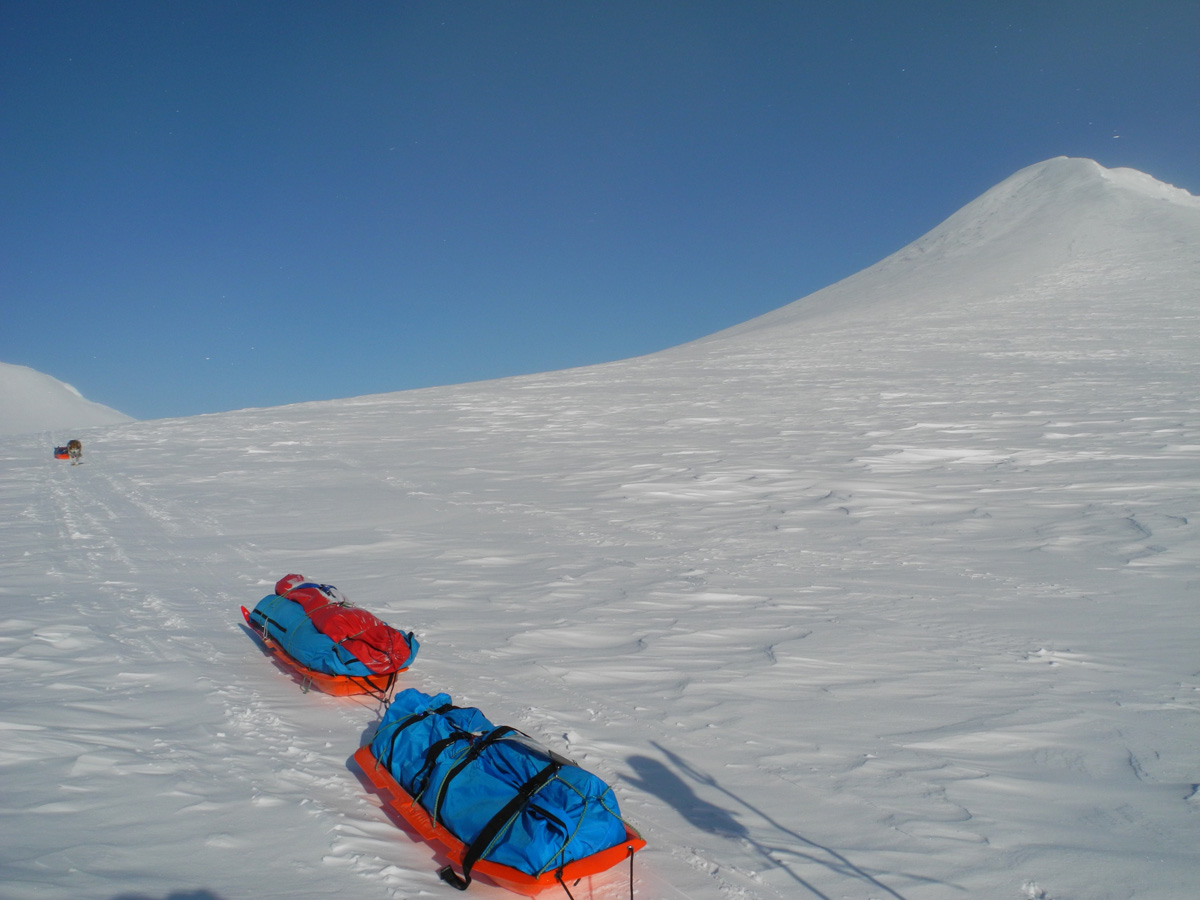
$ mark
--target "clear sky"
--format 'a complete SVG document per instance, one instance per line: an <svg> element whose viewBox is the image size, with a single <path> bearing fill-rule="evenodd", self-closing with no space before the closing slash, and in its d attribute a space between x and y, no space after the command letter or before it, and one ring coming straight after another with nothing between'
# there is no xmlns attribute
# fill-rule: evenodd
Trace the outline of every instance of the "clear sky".
<svg viewBox="0 0 1200 900"><path fill-rule="evenodd" d="M0 361L27 365L73 384L88 397L139 418L184 415L463 382L625 358L684 343L790 302L880 260L1023 166L1061 155L1089 157L1108 167L1129 166L1200 194L1200 5L1194 0L785 0L412 2L0 0Z"/></svg>

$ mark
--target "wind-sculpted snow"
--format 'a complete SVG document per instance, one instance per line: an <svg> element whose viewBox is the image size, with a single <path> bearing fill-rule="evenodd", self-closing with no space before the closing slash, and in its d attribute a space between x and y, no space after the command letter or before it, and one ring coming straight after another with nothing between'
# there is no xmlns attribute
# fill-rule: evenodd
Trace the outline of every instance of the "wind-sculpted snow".
<svg viewBox="0 0 1200 900"><path fill-rule="evenodd" d="M638 898L929 900L960 898L1173 900L1192 894L1197 870L1200 681L1195 630L1200 546L1200 315L1195 296L1200 220L1190 226L1143 234L1093 219L1108 249L1072 256L1028 233L1027 250L1069 260L992 283L985 268L967 298L927 269L924 290L890 262L913 304L898 318L887 302L813 323L782 322L622 363L488 383L116 427L92 437L85 466L57 465L32 437L0 441L0 764L0 882L11 897L359 898L445 896L435 853L389 822L347 765L379 716L374 704L302 693L247 637L237 611L290 570L327 582L422 640L422 655L402 683L445 692L525 731L614 784L623 810L650 842L636 865ZM1151 228L1162 198L1133 192L1120 202ZM628 897L622 871L597 898Z"/></svg>

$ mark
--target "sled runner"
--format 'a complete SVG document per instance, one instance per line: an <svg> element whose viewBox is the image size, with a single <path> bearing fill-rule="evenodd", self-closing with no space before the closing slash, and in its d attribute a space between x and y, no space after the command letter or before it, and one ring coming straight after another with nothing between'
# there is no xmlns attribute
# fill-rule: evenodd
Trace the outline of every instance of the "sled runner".
<svg viewBox="0 0 1200 900"><path fill-rule="evenodd" d="M409 669L417 654L420 645L413 634L398 631L368 612L353 606L332 586L308 582L298 575L289 575L275 584L276 593L263 598L253 610L241 609L247 624L281 665L290 670L306 691L310 686L336 696L367 694L385 697L390 693L398 673Z"/></svg>
<svg viewBox="0 0 1200 900"><path fill-rule="evenodd" d="M432 696L408 688L394 699L371 742L359 748L353 758L388 810L400 817L426 841L440 846L450 863L437 874L453 887L465 891L476 875L514 892L530 896L560 884L571 896L569 887L629 860L632 885L632 856L646 845L644 839L622 819L610 786L510 726L494 727L477 709L453 707L447 694Z"/></svg>

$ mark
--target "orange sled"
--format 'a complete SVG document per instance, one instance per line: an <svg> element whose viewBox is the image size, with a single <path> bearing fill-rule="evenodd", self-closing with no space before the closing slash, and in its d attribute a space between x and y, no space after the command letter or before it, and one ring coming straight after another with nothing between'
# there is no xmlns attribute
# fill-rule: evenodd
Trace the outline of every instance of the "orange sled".
<svg viewBox="0 0 1200 900"><path fill-rule="evenodd" d="M363 676L333 675L306 667L293 658L255 623L251 620L249 610L244 606L240 608L247 625L279 664L292 675L305 691L312 687L334 696L345 696L367 694L378 696L386 696L392 687L399 671L405 671L407 667L396 672Z"/></svg>
<svg viewBox="0 0 1200 900"><path fill-rule="evenodd" d="M473 864L472 876L482 876L497 885L514 892L532 897L544 890L561 884L565 887L605 871L629 859L631 868L634 853L645 847L646 841L626 824L626 839L618 844L536 876L511 867L480 859ZM385 767L379 764L371 751L370 744L365 744L354 754L353 759L373 786L388 810L400 816L426 841L441 846L452 863L461 868L467 851L463 842L436 821L398 784Z"/></svg>

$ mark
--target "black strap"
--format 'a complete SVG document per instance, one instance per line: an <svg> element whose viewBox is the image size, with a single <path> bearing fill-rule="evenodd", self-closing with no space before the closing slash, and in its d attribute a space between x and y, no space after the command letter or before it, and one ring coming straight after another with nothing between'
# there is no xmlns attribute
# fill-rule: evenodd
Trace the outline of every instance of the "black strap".
<svg viewBox="0 0 1200 900"><path fill-rule="evenodd" d="M440 715L456 707L452 704L445 704L440 707L413 714L398 723L395 727L388 746L388 758L386 762L377 756L377 761L390 768L391 759L394 755L395 744L397 735L402 731L415 723L435 714Z"/></svg>
<svg viewBox="0 0 1200 900"><path fill-rule="evenodd" d="M490 819L467 849L462 862L462 876L457 875L449 864L439 871L438 875L444 881L459 890L466 890L471 881L470 872L472 867L491 846L495 840L515 819L534 795L557 774L562 764L556 761L552 762L524 783L511 800Z"/></svg>
<svg viewBox="0 0 1200 900"><path fill-rule="evenodd" d="M376 688L370 679L384 673L375 673L365 676L347 676L354 682L359 684L363 687L366 694L373 696L377 699L383 701L387 700L395 683L397 672L387 673L387 680L382 688Z"/></svg>
<svg viewBox="0 0 1200 900"><path fill-rule="evenodd" d="M259 610L256 609L251 611L250 616L262 619L264 630L267 623L274 626L282 632L287 633L288 629Z"/></svg>
<svg viewBox="0 0 1200 900"><path fill-rule="evenodd" d="M479 756L485 748L506 735L517 731L512 726L500 726L495 728L486 735L473 743L461 760L452 767L446 774L439 785L431 812L435 821L440 824L445 825L441 817L441 810L449 783L467 766ZM427 768L432 768L434 760L427 757Z"/></svg>
<svg viewBox="0 0 1200 900"><path fill-rule="evenodd" d="M411 794L415 800L419 797L427 786L425 782L441 754L447 747L464 740L471 741L475 735L470 732L461 729L457 729L446 737L436 741L427 748L424 762L421 768L411 780L412 789Z"/></svg>

